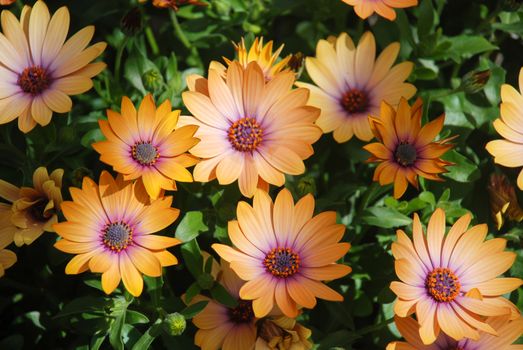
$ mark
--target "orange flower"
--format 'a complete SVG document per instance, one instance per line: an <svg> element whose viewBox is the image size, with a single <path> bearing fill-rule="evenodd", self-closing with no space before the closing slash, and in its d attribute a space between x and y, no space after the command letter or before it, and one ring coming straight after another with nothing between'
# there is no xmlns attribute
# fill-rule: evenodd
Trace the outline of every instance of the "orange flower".
<svg viewBox="0 0 523 350"><path fill-rule="evenodd" d="M238 58L237 60L245 69L250 62L257 62L263 72L264 76L267 81L273 78L278 73L288 69L288 64L292 56L291 54L278 61L280 54L284 47L283 43L273 54L273 40L269 41L267 44L263 45L263 37L256 37L250 48L246 47L243 36L239 44L234 43ZM228 66L231 65L233 61L223 57ZM217 68L220 64L216 62L212 67ZM227 69L223 66L223 72Z"/></svg>
<svg viewBox="0 0 523 350"><path fill-rule="evenodd" d="M298 313L298 305L312 309L316 304L316 297L337 302L344 299L341 295L320 281L336 279L346 275L352 270L349 266L333 263L346 254L350 247L350 243L339 243L345 231L345 225L336 224L336 212L325 212L313 217L314 201L312 195L304 196L295 206L291 193L286 189L282 189L278 195L274 204L268 194L262 190L258 190L253 200L253 208L245 202L239 202L237 209L238 221L230 221L228 227L229 236L235 248L220 244L213 244L213 248L222 258L231 263L231 268L246 282L240 290L239 294L242 299L253 300L253 309L256 317L263 317L270 313L275 303L286 317L295 317Z"/></svg>
<svg viewBox="0 0 523 350"><path fill-rule="evenodd" d="M372 15L375 11L379 15L392 21L396 20L396 14L393 8L405 8L419 5L418 4L418 0L342 0L346 3L354 7L355 12L360 18L365 19Z"/></svg>
<svg viewBox="0 0 523 350"><path fill-rule="evenodd" d="M182 94L183 101L194 117L180 116L181 125L199 125L196 135L201 141L189 151L195 156L202 158L201 162L196 165L193 174L196 181L207 182L217 178L220 184L225 185L238 181L240 190L245 197L252 197L258 185L265 186L269 183L281 187L285 182L285 174L296 175L301 174L306 170L303 161L314 153L312 145L321 135L321 130L313 124L319 114L319 109L305 105L309 95L308 89L291 89L295 79L294 72L279 72L270 82L266 83L262 70L256 62L250 62L245 70L236 60L227 69L225 76L215 69L209 68L209 80L201 78L188 82L190 90Z"/></svg>
<svg viewBox="0 0 523 350"><path fill-rule="evenodd" d="M493 125L496 130L504 139L490 141L486 146L487 151L494 156L495 163L508 167L519 167L523 166L523 97L516 89L507 84L503 84L501 88L501 100L500 111L501 117L495 120ZM519 189L523 190L523 170L521 170L517 179L517 184ZM523 68L521 68L519 75L519 84L520 92L523 88Z"/></svg>
<svg viewBox="0 0 523 350"><path fill-rule="evenodd" d="M149 93L143 100L137 112L132 103L127 97L122 98L121 114L108 109L108 121L100 120L99 125L107 141L97 142L92 145L95 150L101 154L100 160L112 166L114 170L124 175L125 180L140 179L151 198L156 199L160 195L161 189L170 190L177 190L175 181L192 182L192 176L186 168L197 163L197 159L185 152L199 141L193 136L198 126L191 126L177 127L180 110L172 112L170 103L167 99L157 110L152 97Z"/></svg>
<svg viewBox="0 0 523 350"><path fill-rule="evenodd" d="M450 144L446 144L451 138L435 142L431 142L439 133L443 127L444 119L443 115L421 127L422 102L419 98L411 108L407 101L402 98L398 107L397 111L384 101L381 106L380 117L369 117L371 127L378 141L362 147L373 155L367 161L380 163L374 173L373 181L379 181L380 185L394 183L394 198L400 198L405 192L408 185L407 181L418 189L418 176L437 181L443 181L437 174L446 172L445 166L453 164L438 158L454 146Z"/></svg>
<svg viewBox="0 0 523 350"><path fill-rule="evenodd" d="M207 3L196 0L153 0L153 5L158 8L171 8L176 11L178 11L180 6L186 5L207 6ZM146 0L142 0L144 1L139 1L142 2L146 2Z"/></svg>
<svg viewBox="0 0 523 350"><path fill-rule="evenodd" d="M0 0L0 5L5 6L13 4L16 0Z"/></svg>
<svg viewBox="0 0 523 350"><path fill-rule="evenodd" d="M373 137L368 120L368 114L378 115L380 103L384 101L396 107L401 97L410 98L415 94L416 89L412 84L404 82L413 70L413 62L403 62L397 65L393 66L400 49L399 43L393 43L386 47L376 60L376 45L374 36L371 32L367 32L360 38L357 48L347 33L343 33L337 38L331 38L319 41L316 48L316 57L306 57L306 68L309 75L317 86L307 83L297 82L297 86L307 88L311 91L309 103L321 109L321 113L316 123L325 133L333 131L333 137L339 143L346 142L355 135L359 140L368 141Z"/></svg>
<svg viewBox="0 0 523 350"><path fill-rule="evenodd" d="M432 344L437 338L440 331L457 341L467 338L477 340L481 337L478 331L498 336L497 331L485 320L485 316L498 316L507 315L513 320L520 317L519 310L509 301L501 296L518 288L523 282L520 278L495 278L510 268L516 257L516 253L504 251L506 244L506 239L497 238L484 242L488 229L486 223L468 228L472 216L468 214L458 219L446 235L445 211L438 208L429 220L426 236L423 231L418 215L414 213L413 230L413 241L401 230L397 230L397 241L392 244L392 252L395 258L395 270L401 282L397 281L392 282L390 287L397 296L394 307L395 314L403 318L415 312L420 325L419 334L423 344Z"/></svg>
<svg viewBox="0 0 523 350"><path fill-rule="evenodd" d="M249 300L244 300L239 297L239 291L244 282L230 268L227 262L222 261L220 265L213 264L214 269L213 274L232 296L237 299L238 303L235 308L230 308L213 300L201 295L195 296L191 301L192 304L200 301L209 301L204 309L192 319L195 326L199 328L195 336L195 344L203 350L217 349L221 348L225 350L236 350L253 349L256 339L256 323L257 319L254 315L252 307L252 302Z"/></svg>
<svg viewBox="0 0 523 350"><path fill-rule="evenodd" d="M62 210L67 221L52 225L62 238L55 243L56 248L66 253L77 254L67 265L65 270L66 274L77 274L88 270L102 274L102 288L108 294L114 291L122 279L126 289L134 296L139 296L143 288L143 280L141 274L154 277L161 276L163 266L177 265L177 259L165 249L181 243L175 238L150 234L161 230L172 224L179 214L179 210L171 208L172 196L164 197L149 203L149 197L137 183L125 182L120 178L115 181L109 173L104 171L100 177L99 186L86 176L83 181L82 189L72 188L70 190L73 201L67 201L62 204Z"/></svg>
<svg viewBox="0 0 523 350"><path fill-rule="evenodd" d="M521 349L521 345L511 345L523 332L523 318L519 318L511 322L507 316L490 317L486 319L486 323L494 329L498 335L495 336L479 331L480 336L478 340L465 339L457 341L447 336L443 333L440 333L436 341L430 345L424 345L419 335L419 325L415 320L409 317L403 318L395 316L394 320L398 329L401 334L408 342L393 342L388 345L386 350L446 350L450 349L463 350L516 350Z"/></svg>
<svg viewBox="0 0 523 350"><path fill-rule="evenodd" d="M90 26L83 29L66 41L70 19L67 7L62 7L51 17L48 9L43 1L37 1L33 8L24 6L19 22L10 11L2 11L1 20L3 34L0 38L0 74L2 81L0 88L0 124L8 123L18 117L18 128L25 133L33 129L37 123L45 127L51 120L53 112L66 113L72 109L72 102L69 95L77 95L90 89L93 85L91 78L100 73L107 66L102 62L90 63L104 51L107 43L101 42L86 48L94 33L94 27Z"/></svg>
<svg viewBox="0 0 523 350"><path fill-rule="evenodd" d="M12 203L12 205L0 203L0 220L6 224L4 231L9 231L9 235L18 247L24 244L30 244L39 237L45 231L50 232L54 232L52 225L57 222L57 212L62 201L61 189L62 183L63 169L56 169L49 175L45 167L40 167L33 173L33 184L34 188L26 187L19 188L0 179L0 197Z"/></svg>

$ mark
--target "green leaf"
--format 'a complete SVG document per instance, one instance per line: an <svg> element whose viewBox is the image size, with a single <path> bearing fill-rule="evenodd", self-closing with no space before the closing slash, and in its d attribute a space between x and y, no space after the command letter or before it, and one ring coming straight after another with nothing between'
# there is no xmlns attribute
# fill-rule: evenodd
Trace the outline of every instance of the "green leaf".
<svg viewBox="0 0 523 350"><path fill-rule="evenodd" d="M429 34L433 27L434 23L435 13L433 5L432 0L422 0L418 8L419 12L417 26L418 31L418 35L421 40Z"/></svg>
<svg viewBox="0 0 523 350"><path fill-rule="evenodd" d="M159 317L152 326L139 338L137 342L133 345L132 350L138 350L149 349L154 340L161 334L161 327L162 321Z"/></svg>
<svg viewBox="0 0 523 350"><path fill-rule="evenodd" d="M91 340L89 349L92 350L99 350L104 341L107 335L105 332L99 332L94 334Z"/></svg>
<svg viewBox="0 0 523 350"><path fill-rule="evenodd" d="M480 171L477 165L453 149L445 154L442 158L445 160L455 163L455 165L446 168L450 171L442 175L458 182L467 183L479 179L481 175Z"/></svg>
<svg viewBox="0 0 523 350"><path fill-rule="evenodd" d="M197 237L200 233L208 230L208 228L203 221L203 213L200 211L188 211L185 215L179 224L177 228L174 236L183 242L188 242L192 240Z"/></svg>
<svg viewBox="0 0 523 350"><path fill-rule="evenodd" d="M188 242L183 244L181 248L182 255L184 259L186 265L192 275L196 278L203 272L203 260L199 246L197 240L191 240Z"/></svg>
<svg viewBox="0 0 523 350"><path fill-rule="evenodd" d="M147 316L137 311L131 310L127 310L126 313L126 323L129 324L145 324L150 322Z"/></svg>
<svg viewBox="0 0 523 350"><path fill-rule="evenodd" d="M393 208L383 207L372 207L366 209L363 215L363 221L372 226L375 226L383 228L390 228L404 226L411 224L412 219Z"/></svg>
<svg viewBox="0 0 523 350"><path fill-rule="evenodd" d="M233 297L230 294L220 283L216 283L212 289L210 291L212 297L219 302L224 305L231 307L235 307L238 305L238 301Z"/></svg>
<svg viewBox="0 0 523 350"><path fill-rule="evenodd" d="M180 312L185 318L186 319L190 319L192 318L202 311L207 305L209 301L208 300L204 300L195 303L188 306Z"/></svg>
<svg viewBox="0 0 523 350"><path fill-rule="evenodd" d="M187 290L185 296L185 302L189 304L194 297L195 296L201 292L201 289L198 283L197 282L193 282Z"/></svg>
<svg viewBox="0 0 523 350"><path fill-rule="evenodd" d="M473 36L465 34L453 37L447 39L451 45L449 49L441 53L440 53L439 57L434 58L441 58L445 59L450 58L459 63L465 58L469 58L477 54L485 52L492 51L498 49L498 47L494 45L489 41L482 36Z"/></svg>
<svg viewBox="0 0 523 350"><path fill-rule="evenodd" d="M63 317L86 312L97 313L104 313L104 309L109 305L109 301L105 299L86 296L88 297L82 297L75 299L69 303L65 305L59 313L53 317L56 318Z"/></svg>

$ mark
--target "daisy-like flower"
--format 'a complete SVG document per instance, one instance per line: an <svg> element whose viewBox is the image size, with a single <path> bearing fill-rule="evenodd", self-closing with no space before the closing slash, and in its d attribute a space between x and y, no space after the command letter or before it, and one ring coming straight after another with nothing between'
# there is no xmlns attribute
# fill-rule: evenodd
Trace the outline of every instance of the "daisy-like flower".
<svg viewBox="0 0 523 350"><path fill-rule="evenodd" d="M122 98L121 114L111 110L107 110L108 120L100 120L99 124L102 131L107 140L95 143L91 146L101 155L100 160L112 166L114 170L124 175L124 180L131 180L140 179L150 197L156 199L160 195L161 189L170 190L176 190L176 181L189 182L193 181L191 173L185 168L197 163L198 159L185 152L199 141L193 136L198 126L191 126L177 127L180 111L171 111L171 105L168 99L157 108L150 93L142 101L137 112L130 100L126 97Z"/></svg>
<svg viewBox="0 0 523 350"><path fill-rule="evenodd" d="M468 214L458 219L446 234L446 223L444 210L437 208L429 221L425 236L418 215L413 216L413 241L401 230L397 230L397 241L392 244L392 252L395 258L395 270L401 282L393 281L390 287L397 296L394 307L395 314L403 318L415 312L420 325L419 336L424 344L432 344L437 338L440 330L448 336L458 341L465 338L478 340L480 336L479 331L498 336L497 331L486 321L484 317L506 315L512 320L520 317L519 310L509 301L501 296L514 290L523 284L520 278L495 278L510 268L516 257L516 253L504 251L506 244L506 239L496 238L484 242L488 229L486 224L477 225L467 229L472 217Z"/></svg>
<svg viewBox="0 0 523 350"><path fill-rule="evenodd" d="M334 263L348 252L350 243L339 243L345 231L345 225L336 224L336 213L332 211L322 213L313 217L314 199L309 193L294 205L293 197L287 189L281 189L274 203L264 190L258 190L253 200L253 208L245 202L239 202L237 209L238 221L230 221L228 225L228 234L235 248L220 244L212 244L215 251L225 260L231 263L231 268L246 282L242 287L239 294L242 299L253 300L253 309L256 317L263 317L270 313L275 303L286 317L297 317L298 307L313 308L316 304L316 298L334 301L343 301L343 296L320 281L333 280L347 275L352 270L349 266Z"/></svg>
<svg viewBox="0 0 523 350"><path fill-rule="evenodd" d="M249 300L244 300L239 297L239 291L244 282L230 268L227 262L223 261L218 265L217 263L213 264L213 274L218 280L238 302L236 307L230 308L213 300L201 295L195 296L191 301L192 304L200 301L209 301L204 309L192 319L195 326L199 328L195 336L195 344L203 350L213 350L217 349L230 350L234 350L253 349L256 339L256 323L257 319L254 315L252 307L252 302Z"/></svg>
<svg viewBox="0 0 523 350"><path fill-rule="evenodd" d="M354 6L354 11L361 19L365 19L372 15L375 11L379 15L393 22L396 18L396 14L393 8L406 8L416 6L418 5L418 0L341 0L349 5Z"/></svg>
<svg viewBox="0 0 523 350"><path fill-rule="evenodd" d="M267 318L263 319L258 322L258 336L255 347L256 350L308 350L312 348L313 344L308 339L312 334L311 330L297 323L295 319L284 316L278 316L280 317Z"/></svg>
<svg viewBox="0 0 523 350"><path fill-rule="evenodd" d="M450 349L463 350L521 350L523 345L510 345L520 337L523 332L523 317L510 322L509 317L503 316L491 317L487 318L486 323L494 329L498 335L496 336L483 332L479 332L480 336L478 340L465 339L457 341L449 337L443 333L440 333L434 344L424 345L419 335L419 325L415 320L409 317L403 318L395 316L394 320L399 331L407 342L393 342L388 345L386 350L446 350Z"/></svg>
<svg viewBox="0 0 523 350"><path fill-rule="evenodd" d="M258 184L265 186L269 183L281 187L285 182L285 174L296 175L301 174L306 170L303 161L314 153L311 145L319 139L321 131L314 123L320 113L319 109L306 105L309 94L307 89L291 89L295 79L293 72L280 72L270 81L266 83L263 72L257 62L252 62L245 68L235 60L227 69L225 77L217 70L209 68L209 80L201 78L189 85L191 90L182 94L183 101L194 117L180 116L181 125L199 125L196 135L201 141L189 151L194 155L203 159L195 166L193 174L195 181L207 182L217 178L220 184L225 185L237 181L242 194L247 197L252 197Z"/></svg>
<svg viewBox="0 0 523 350"><path fill-rule="evenodd" d="M416 89L412 84L404 82L413 70L413 63L405 62L393 66L400 49L399 43L393 43L387 46L376 60L376 45L374 35L370 32L366 32L360 39L357 48L347 33L343 33L332 43L327 40L320 40L317 45L315 57L306 57L306 68L309 75L316 85L300 82L296 83L297 86L307 88L311 91L309 103L321 109L321 113L316 123L326 133L333 131L334 139L340 143L347 142L354 134L360 140L369 141L373 135L368 120L368 114L378 115L382 100L392 105L397 105L401 97L410 98L415 94Z"/></svg>
<svg viewBox="0 0 523 350"><path fill-rule="evenodd" d="M494 156L495 163L508 167L523 167L523 96L513 87L507 84L503 84L501 88L501 96L500 113L501 117L495 120L493 125L496 130L504 139L490 141L486 146L487 151ZM523 170L521 170L517 179L517 184L519 189L523 190ZM519 86L520 92L523 88L523 68L521 68L519 75Z"/></svg>
<svg viewBox="0 0 523 350"><path fill-rule="evenodd" d="M446 143L453 138L444 139L436 142L431 142L439 134L443 126L445 116L443 115L421 127L422 102L419 98L411 108L405 99L401 99L397 110L385 102L382 103L379 117L370 116L369 119L371 127L378 141L362 147L373 155L367 161L379 163L374 172L373 181L377 181L382 185L394 183L394 197L399 198L404 194L409 183L418 189L418 176L437 181L442 181L438 174L446 172L445 166L454 164L438 158L454 146Z"/></svg>
<svg viewBox="0 0 523 350"><path fill-rule="evenodd" d="M287 56L278 61L280 55L284 47L283 43L273 54L273 41L271 40L264 45L264 41L263 37L256 37L249 49L246 45L243 37L239 43L234 43L234 46L237 53L237 60L245 69L250 62L257 62L263 72L264 76L267 81L273 78L278 73L287 69L292 55ZM234 61L224 57L225 62L229 65Z"/></svg>
<svg viewBox="0 0 523 350"><path fill-rule="evenodd" d="M490 175L487 191L489 195L491 212L492 217L497 226L497 229L500 230L504 223L505 218L509 220L519 222L523 221L523 210L519 205L517 196L514 187L509 180L506 175L494 173Z"/></svg>
<svg viewBox="0 0 523 350"><path fill-rule="evenodd" d="M56 248L66 253L77 254L67 265L65 269L66 274L78 274L87 270L97 273L102 273L101 281L104 292L108 294L114 291L122 280L125 287L132 295L139 296L143 288L142 274L158 278L162 273L162 267L177 264L177 259L165 249L181 243L175 238L150 234L161 230L172 224L179 214L179 210L171 207L173 197L169 196L150 202L147 193L136 182L124 181L120 178L115 179L105 170L100 177L99 185L87 177L83 179L82 189L72 188L70 190L73 201L62 202L62 211L67 221L55 224L54 229L62 238L55 243Z"/></svg>
<svg viewBox="0 0 523 350"><path fill-rule="evenodd" d="M43 1L37 1L33 8L25 5L19 22L10 11L2 11L1 22L3 33L0 37L0 75L2 79L0 86L0 124L5 124L18 117L18 125L20 130L26 133L33 129L37 123L45 127L51 120L53 112L66 113L72 109L72 102L69 96L82 93L90 89L93 84L91 78L100 73L105 67L104 62L90 63L104 51L107 43L101 42L86 48L94 33L94 27L90 26L83 29L66 41L70 19L68 9L62 6L51 18L48 8Z"/></svg>
<svg viewBox="0 0 523 350"><path fill-rule="evenodd" d="M29 187L23 187L19 188L5 181L0 180L0 197L13 204L0 203L0 219L7 225L3 230L8 230L16 245L30 244L39 237L44 231L49 232L54 232L52 225L57 222L57 213L62 202L61 188L62 184L63 169L56 169L49 175L45 167L40 167L33 173L33 188Z"/></svg>

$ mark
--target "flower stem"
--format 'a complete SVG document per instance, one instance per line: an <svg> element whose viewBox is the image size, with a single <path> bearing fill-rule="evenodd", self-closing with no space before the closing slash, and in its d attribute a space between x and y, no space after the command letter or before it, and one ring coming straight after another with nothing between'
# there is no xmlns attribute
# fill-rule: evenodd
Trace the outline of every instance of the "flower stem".
<svg viewBox="0 0 523 350"><path fill-rule="evenodd" d="M394 317L387 319L375 325L370 326L363 328L359 331L358 330L357 335L361 337L362 336L367 334L372 333L385 327L389 324L393 322L394 322Z"/></svg>
<svg viewBox="0 0 523 350"><path fill-rule="evenodd" d="M189 49L192 47L192 46L182 29L177 18L176 13L174 10L170 10L172 11L169 11L172 24L173 24L175 32L175 36L177 36L185 47Z"/></svg>
<svg viewBox="0 0 523 350"><path fill-rule="evenodd" d="M120 78L121 63L123 54L123 52L128 42L128 37L126 36L121 43L117 50L115 62L115 78L118 82Z"/></svg>
<svg viewBox="0 0 523 350"><path fill-rule="evenodd" d="M158 45L151 27L148 25L145 29L145 33L153 54L156 55L158 55L160 51Z"/></svg>

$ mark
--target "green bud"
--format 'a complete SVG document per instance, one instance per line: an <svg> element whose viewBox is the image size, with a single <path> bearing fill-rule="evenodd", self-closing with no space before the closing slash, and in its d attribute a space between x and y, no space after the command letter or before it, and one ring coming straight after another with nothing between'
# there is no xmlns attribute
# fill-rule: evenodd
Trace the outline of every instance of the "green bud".
<svg viewBox="0 0 523 350"><path fill-rule="evenodd" d="M228 1L218 0L216 0L212 2L212 6L216 8L216 12L221 16L226 18L229 17L231 10L231 6Z"/></svg>
<svg viewBox="0 0 523 350"><path fill-rule="evenodd" d="M307 176L305 176L300 179L297 185L297 191L300 196L301 196L305 195L309 193L314 194L316 191L316 187L315 183L314 178Z"/></svg>
<svg viewBox="0 0 523 350"><path fill-rule="evenodd" d="M473 71L469 72L463 77L462 82L460 86L460 90L464 91L471 94L481 91L489 80L491 73L489 69L481 71Z"/></svg>
<svg viewBox="0 0 523 350"><path fill-rule="evenodd" d="M166 317L163 322L163 324L164 328L169 335L173 336L177 336L181 335L184 331L186 327L186 322L185 317L181 314L177 312L171 314L168 314Z"/></svg>
<svg viewBox="0 0 523 350"><path fill-rule="evenodd" d="M197 279L197 282L199 286L203 289L210 289L214 284L214 279L211 275L207 273L202 273L204 274L199 275Z"/></svg>
<svg viewBox="0 0 523 350"><path fill-rule="evenodd" d="M123 32L127 35L134 35L142 29L142 16L139 8L135 7L128 11L122 18L120 24Z"/></svg>
<svg viewBox="0 0 523 350"><path fill-rule="evenodd" d="M157 69L151 69L142 74L142 79L145 89L152 92L156 92L158 91L162 88L164 84L164 80L163 77Z"/></svg>

